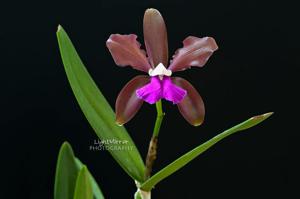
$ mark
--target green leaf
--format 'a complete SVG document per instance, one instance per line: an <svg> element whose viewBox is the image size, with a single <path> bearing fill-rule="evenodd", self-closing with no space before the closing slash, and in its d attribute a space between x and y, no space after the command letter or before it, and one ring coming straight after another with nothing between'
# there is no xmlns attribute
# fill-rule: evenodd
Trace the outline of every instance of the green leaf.
<svg viewBox="0 0 300 199"><path fill-rule="evenodd" d="M92 188L90 181L89 174L88 176L88 171L86 166L83 166L78 175L76 182L74 197L74 199L93 199L93 195Z"/></svg>
<svg viewBox="0 0 300 199"><path fill-rule="evenodd" d="M150 178L140 186L140 190L141 189L145 191L149 191L159 182L175 172L184 166L192 160L208 149L215 144L226 137L232 134L252 127L258 124L266 119L274 113L267 113L265 114L259 115L251 118L225 131L216 136L185 154L161 170Z"/></svg>
<svg viewBox="0 0 300 199"><path fill-rule="evenodd" d="M151 192L146 192L142 190L138 189L135 193L134 195L134 199L151 199Z"/></svg>
<svg viewBox="0 0 300 199"><path fill-rule="evenodd" d="M139 190L137 190L134 195L134 199L143 199Z"/></svg>
<svg viewBox="0 0 300 199"><path fill-rule="evenodd" d="M96 199L104 199L104 197L101 190L96 181L89 171L88 169L87 171L89 178L92 188L94 197ZM75 161L78 168L80 171L84 166L84 164L77 158L75 158Z"/></svg>
<svg viewBox="0 0 300 199"><path fill-rule="evenodd" d="M78 173L78 169L76 165L73 152L71 147L68 142L64 142L60 150L57 163L55 179L54 194L54 199L73 199L74 189L76 180Z"/></svg>
<svg viewBox="0 0 300 199"><path fill-rule="evenodd" d="M55 181L54 194L54 199L73 199L76 181L78 178L79 172L83 169L81 168L86 167L79 159L75 157L71 146L68 142L64 142L60 149L57 164ZM92 191L95 199L104 199L104 197L102 193L100 188L94 178L88 170L87 169L87 173L90 183L92 187Z"/></svg>
<svg viewBox="0 0 300 199"><path fill-rule="evenodd" d="M68 36L61 26L58 26L57 36L61 54L66 73L72 89L79 104L85 116L100 139L108 142L105 143L111 154L119 164L131 177L139 182L144 182L144 173L145 167L142 159L135 145L124 127L115 124L115 115L109 104L100 91L84 66ZM120 147L119 141L123 142L127 142L125 150L113 150Z"/></svg>

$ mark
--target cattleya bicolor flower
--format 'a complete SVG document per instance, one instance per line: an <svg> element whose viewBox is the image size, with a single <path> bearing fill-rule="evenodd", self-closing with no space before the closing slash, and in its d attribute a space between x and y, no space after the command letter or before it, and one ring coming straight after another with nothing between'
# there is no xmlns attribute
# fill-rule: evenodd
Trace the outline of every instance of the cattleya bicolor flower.
<svg viewBox="0 0 300 199"><path fill-rule="evenodd" d="M137 36L133 34L126 35L112 34L107 41L106 44L116 64L122 67L126 66L130 66L135 69L149 74L148 76L142 75L137 76L127 83L118 95L116 102L116 122L121 125L127 122L137 113L144 101L153 104L162 99L172 102L177 105L180 112L187 121L191 124L197 126L203 122L205 112L203 100L199 94L191 84L185 79L178 77L171 77L172 73L190 68L192 66L203 67L212 54L218 47L214 39L210 37L206 37L200 38L192 36L187 37L183 42L183 47L177 50L169 65L168 63L168 47L167 32L164 20L158 10L154 9L147 9L144 15L143 25L144 39L146 48L146 52L140 48L141 44L136 40Z"/></svg>

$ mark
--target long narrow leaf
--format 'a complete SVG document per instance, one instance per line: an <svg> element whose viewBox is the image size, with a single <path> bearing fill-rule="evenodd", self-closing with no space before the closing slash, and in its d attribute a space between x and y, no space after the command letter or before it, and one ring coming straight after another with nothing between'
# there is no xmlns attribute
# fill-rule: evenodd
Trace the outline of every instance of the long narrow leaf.
<svg viewBox="0 0 300 199"><path fill-rule="evenodd" d="M87 170L89 179L90 179L90 181L92 188L93 194L95 199L104 199L104 197L101 190L96 181L89 171L90 170ZM81 170L84 166L84 164L77 158L75 158L76 164L79 170Z"/></svg>
<svg viewBox="0 0 300 199"><path fill-rule="evenodd" d="M59 153L57 163L55 179L54 192L54 199L73 199L74 195L76 180L81 169L85 166L79 159L75 157L71 146L68 142L64 142L61 147ZM104 197L101 190L96 181L90 172L87 169L87 174L89 178L93 193L95 199L104 199Z"/></svg>
<svg viewBox="0 0 300 199"><path fill-rule="evenodd" d="M60 149L59 155L58 158L56 171L54 193L54 199L73 199L76 182L76 180L78 177L80 171L84 166L86 167L79 159L75 157L71 146L68 142L64 142ZM92 187L92 191L95 199L104 199L104 197L101 190L96 181L89 171L90 170L87 170L87 174L89 178L90 183Z"/></svg>
<svg viewBox="0 0 300 199"><path fill-rule="evenodd" d="M78 175L76 182L75 190L74 195L74 199L93 199L93 195L92 188L90 181L90 179L88 175L88 171L86 167L87 166L83 166Z"/></svg>
<svg viewBox="0 0 300 199"><path fill-rule="evenodd" d="M144 171L145 167L141 157L135 145L124 127L115 124L115 115L109 104L100 91L84 66L71 41L66 33L60 25L57 32L57 36L61 54L66 73L72 89L79 104L85 116L100 139L106 141L105 143L111 154L123 169L134 179L140 182L144 182ZM126 149L122 150L115 150L113 149L120 146L119 142L126 142Z"/></svg>
<svg viewBox="0 0 300 199"><path fill-rule="evenodd" d="M74 154L71 147L66 141L61 147L58 157L56 171L55 179L54 194L54 199L73 199L75 184L78 173L78 169L75 162L74 155Z"/></svg>
<svg viewBox="0 0 300 199"><path fill-rule="evenodd" d="M258 124L266 119L273 114L271 113L267 113L265 114L253 117L231 128L216 136L185 154L164 168L154 175L149 179L141 185L140 189L144 190L145 191L149 191L159 182L178 170L205 151L218 142L228 136L239 131L241 131L252 127Z"/></svg>

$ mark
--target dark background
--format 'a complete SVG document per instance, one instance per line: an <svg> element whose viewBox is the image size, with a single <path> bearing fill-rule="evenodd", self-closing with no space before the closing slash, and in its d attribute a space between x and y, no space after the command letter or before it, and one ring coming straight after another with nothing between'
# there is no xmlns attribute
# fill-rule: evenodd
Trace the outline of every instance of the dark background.
<svg viewBox="0 0 300 199"><path fill-rule="evenodd" d="M133 181L129 178L106 151L90 151L89 147L96 137L77 104L67 80L59 54L55 32L60 23L68 33L90 73L109 102L113 106L118 93L125 83L140 72L133 70L129 67L121 68L117 67L105 46L105 42L111 33L125 34L134 33L139 36L139 41L143 44L142 23L144 10L150 6L159 9L165 19L168 30L170 56L178 48L182 46L182 40L189 35L215 37L219 47L203 69L196 68L175 74L189 80L197 89L203 97L206 107L206 119L203 125L196 128L189 125L179 113L176 106L163 102L166 115L159 138L159 154L155 166L157 171L186 152L224 130L254 115L274 111L274 115L263 123L242 133L234 135L221 142L180 170L157 185L153 192L153 198L246 198L275 197L288 198L292 177L288 174L293 166L288 159L289 138L293 138L289 120L295 108L291 104L297 91L291 87L297 78L292 78L292 70L299 67L299 54L297 6L287 1L180 1L176 0L170 1L112 1L25 1L5 3L1 7L0 17L1 115L1 181L0 198L52 198L56 160L60 145L66 140L70 142L76 154L89 168L99 183L106 198L131 198L135 188ZM154 106L144 104L137 116L125 125L144 158L156 115Z"/></svg>

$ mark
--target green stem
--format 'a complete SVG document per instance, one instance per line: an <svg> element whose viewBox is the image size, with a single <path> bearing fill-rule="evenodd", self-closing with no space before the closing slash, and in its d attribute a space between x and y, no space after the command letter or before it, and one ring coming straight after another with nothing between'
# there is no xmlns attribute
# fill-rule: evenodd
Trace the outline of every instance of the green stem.
<svg viewBox="0 0 300 199"><path fill-rule="evenodd" d="M164 115L162 108L162 104L161 100L156 103L157 115L152 137L150 141L147 155L146 160L145 178L148 179L151 175L153 165L157 155L157 148L158 136Z"/></svg>
<svg viewBox="0 0 300 199"><path fill-rule="evenodd" d="M160 129L160 128L164 115L162 108L162 103L160 99L156 104L157 114L157 116L155 124L153 133L153 137L158 137L158 136Z"/></svg>

